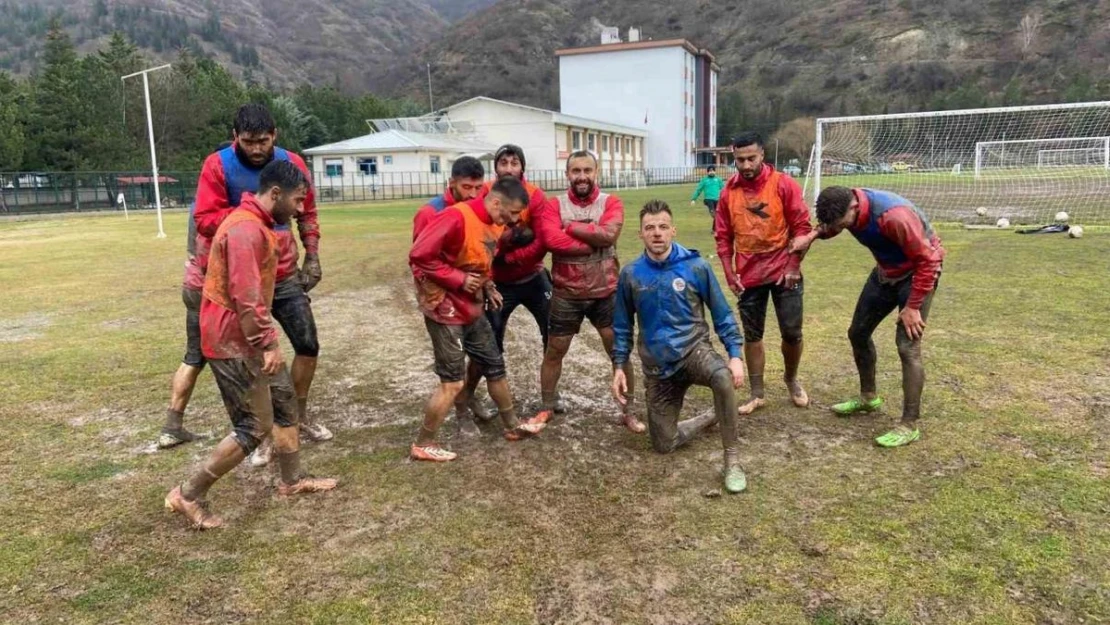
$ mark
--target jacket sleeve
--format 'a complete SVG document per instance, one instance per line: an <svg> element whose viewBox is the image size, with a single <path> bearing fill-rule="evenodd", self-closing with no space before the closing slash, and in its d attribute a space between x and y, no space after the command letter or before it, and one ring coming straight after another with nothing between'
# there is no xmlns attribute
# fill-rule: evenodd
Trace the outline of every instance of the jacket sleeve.
<svg viewBox="0 0 1110 625"><path fill-rule="evenodd" d="M716 212L714 224L714 235L716 242L717 254L722 264L726 280L731 285L736 282L734 263L733 234L730 210L728 204L728 192L722 192Z"/></svg>
<svg viewBox="0 0 1110 625"><path fill-rule="evenodd" d="M809 234L813 229L810 220L810 212L804 200L802 189L792 177L782 175L779 182L779 194L783 202L784 214L790 239ZM787 263L786 271L796 273L800 271L800 266L805 254L790 254Z"/></svg>
<svg viewBox="0 0 1110 625"><path fill-rule="evenodd" d="M624 213L623 204L617 196L609 196L598 224L590 224L574 222L568 225L567 234L593 247L603 248L615 246L619 238L623 225Z"/></svg>
<svg viewBox="0 0 1110 625"><path fill-rule="evenodd" d="M413 233L412 240L415 241L422 230L424 230L427 225L431 220L434 215L433 209L429 205L424 205L416 211L413 221Z"/></svg>
<svg viewBox="0 0 1110 625"><path fill-rule="evenodd" d="M420 232L410 251L410 265L432 281L450 291L461 290L466 278L467 273L445 262L443 255L456 256L463 245L463 219L457 210L449 209L433 220Z"/></svg>
<svg viewBox="0 0 1110 625"><path fill-rule="evenodd" d="M290 152L289 158L305 175L308 181L308 194L305 200L303 213L297 216L299 233L306 255L310 254L314 255L318 254L320 233L312 174L303 159L297 154Z"/></svg>
<svg viewBox="0 0 1110 625"><path fill-rule="evenodd" d="M612 360L614 366L619 367L628 362L632 348L635 308L633 279L630 271L627 267L621 271L619 276L615 300L613 327L615 339Z"/></svg>
<svg viewBox="0 0 1110 625"><path fill-rule="evenodd" d="M883 235L897 243L905 255L913 264L913 275L910 295L906 304L908 308L919 309L927 295L934 289L941 266L943 257L943 252L930 241L926 234L921 220L911 208L902 206L893 208L883 213L879 221L880 231Z"/></svg>
<svg viewBox="0 0 1110 625"><path fill-rule="evenodd" d="M691 201L696 201L705 189L706 183L706 178L702 178L699 182L692 196L691 197Z"/></svg>
<svg viewBox="0 0 1110 625"><path fill-rule="evenodd" d="M539 228L537 232L538 238L542 239L547 250L555 254L566 256L583 256L591 254L594 250L591 246L575 239L563 231L559 209L555 198L551 198L546 203L537 222Z"/></svg>
<svg viewBox="0 0 1110 625"><path fill-rule="evenodd" d="M710 266L707 262L702 261L698 266L700 290L710 311L714 324L715 331L726 350L730 358L742 358L742 349L743 340L733 311L721 288L719 283Z"/></svg>
<svg viewBox="0 0 1110 625"><path fill-rule="evenodd" d="M265 234L257 223L241 222L228 229L225 242L228 276L228 294L244 335L253 347L264 350L277 344L277 335L263 289L261 271L266 249Z"/></svg>
<svg viewBox="0 0 1110 625"><path fill-rule="evenodd" d="M232 209L230 205L227 193L226 181L221 159L218 153L213 153L207 157L203 165L198 181L198 186L195 200L194 221L200 234L209 238L214 237L220 225Z"/></svg>

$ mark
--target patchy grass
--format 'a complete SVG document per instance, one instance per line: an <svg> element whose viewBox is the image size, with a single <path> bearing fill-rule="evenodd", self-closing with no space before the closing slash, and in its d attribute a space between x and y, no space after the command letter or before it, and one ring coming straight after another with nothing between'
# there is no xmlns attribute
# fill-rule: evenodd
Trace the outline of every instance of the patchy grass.
<svg viewBox="0 0 1110 625"><path fill-rule="evenodd" d="M152 216L100 217L0 224L0 279L7 288L0 314L4 400L0 405L0 612L5 622L136 623L168 622L443 623L810 623L823 625L929 623L1093 623L1110 621L1110 484L1110 335L1104 329L1110 286L1104 267L1110 235L1021 237L1002 232L941 231L950 253L928 329L924 439L907 449L879 450L870 441L894 420L896 411L840 421L824 408L853 394L857 383L845 333L855 300L873 261L848 237L817 245L807 259L805 380L815 404L809 411L792 408L780 384L769 385L770 408L742 422L742 456L751 477L749 493L734 497L704 497L718 483L719 443L712 434L667 457L651 453L647 440L616 428L599 341L587 330L572 348L563 379L573 411L536 440L510 446L491 431L479 441L450 441L462 458L448 467L411 464L404 455L434 378L428 341L412 295L405 262L413 203L328 207L322 212L324 282L312 294L324 349L311 405L337 432L335 441L305 449L313 472L342 478L341 489L319 497L282 502L272 496L270 473L241 466L213 490L212 501L231 527L198 535L162 510L161 500L229 427L210 375L203 374L186 420L211 439L173 451L151 453L183 342L180 290L185 214L167 214L168 240L155 240ZM508 360L519 405L530 411L538 398L538 334L525 313L510 323ZM646 198L660 195L676 209L680 241L712 255L708 218L685 201L689 188L659 188L627 194L629 221ZM900 375L890 320L878 332L881 390L898 407ZM689 414L711 409L708 393L697 391L686 405ZM631 227L620 244L626 260L639 250ZM782 360L770 350L768 380L779 379Z"/></svg>

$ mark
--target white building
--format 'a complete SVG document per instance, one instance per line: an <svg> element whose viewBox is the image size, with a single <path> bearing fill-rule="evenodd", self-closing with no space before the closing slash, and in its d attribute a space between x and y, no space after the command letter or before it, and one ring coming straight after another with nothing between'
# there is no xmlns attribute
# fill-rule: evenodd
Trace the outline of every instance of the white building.
<svg viewBox="0 0 1110 625"><path fill-rule="evenodd" d="M454 161L467 154L489 162L496 146L481 142L468 133L451 128L430 128L422 124L403 123L411 120L373 120L379 131L359 137L308 149L304 153L311 158L315 190L322 200L361 200L398 198L416 195L433 195L442 192ZM396 127L424 128L438 132L414 132Z"/></svg>
<svg viewBox="0 0 1110 625"><path fill-rule="evenodd" d="M589 150L598 155L600 174L613 176L616 172L643 168L646 131L641 125L623 125L480 96L455 104L438 113L454 124L468 124L482 141L494 145L513 143L523 148L526 154L528 171L533 173L533 177L562 177L568 154L576 150Z"/></svg>
<svg viewBox="0 0 1110 625"><path fill-rule="evenodd" d="M717 91L719 68L711 54L683 39L640 42L638 30L630 29L628 42L622 42L610 32L602 45L558 50L561 100L560 108L563 114L580 116L647 130L644 164L649 168L690 167L697 165L695 149L716 146Z"/></svg>

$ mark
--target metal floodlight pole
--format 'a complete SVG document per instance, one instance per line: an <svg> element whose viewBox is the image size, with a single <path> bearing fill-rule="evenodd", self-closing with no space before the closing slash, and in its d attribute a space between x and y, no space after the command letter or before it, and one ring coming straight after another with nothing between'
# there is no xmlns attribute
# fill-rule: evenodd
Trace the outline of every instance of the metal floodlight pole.
<svg viewBox="0 0 1110 625"><path fill-rule="evenodd" d="M121 81L140 75L142 76L143 82L145 107L153 175L153 182L155 195L158 230L157 238L165 238L165 233L163 227L162 208L160 196L159 174L156 153L150 101L148 74L155 71L170 68L170 63L121 77Z"/></svg>

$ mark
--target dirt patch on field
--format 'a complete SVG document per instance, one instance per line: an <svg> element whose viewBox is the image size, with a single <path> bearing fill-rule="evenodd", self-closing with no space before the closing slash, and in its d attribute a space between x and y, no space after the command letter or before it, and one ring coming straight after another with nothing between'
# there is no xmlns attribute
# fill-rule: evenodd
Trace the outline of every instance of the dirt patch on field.
<svg viewBox="0 0 1110 625"><path fill-rule="evenodd" d="M21 317L0 320L0 343L11 343L39 338L51 323L49 316L36 314L28 314Z"/></svg>

